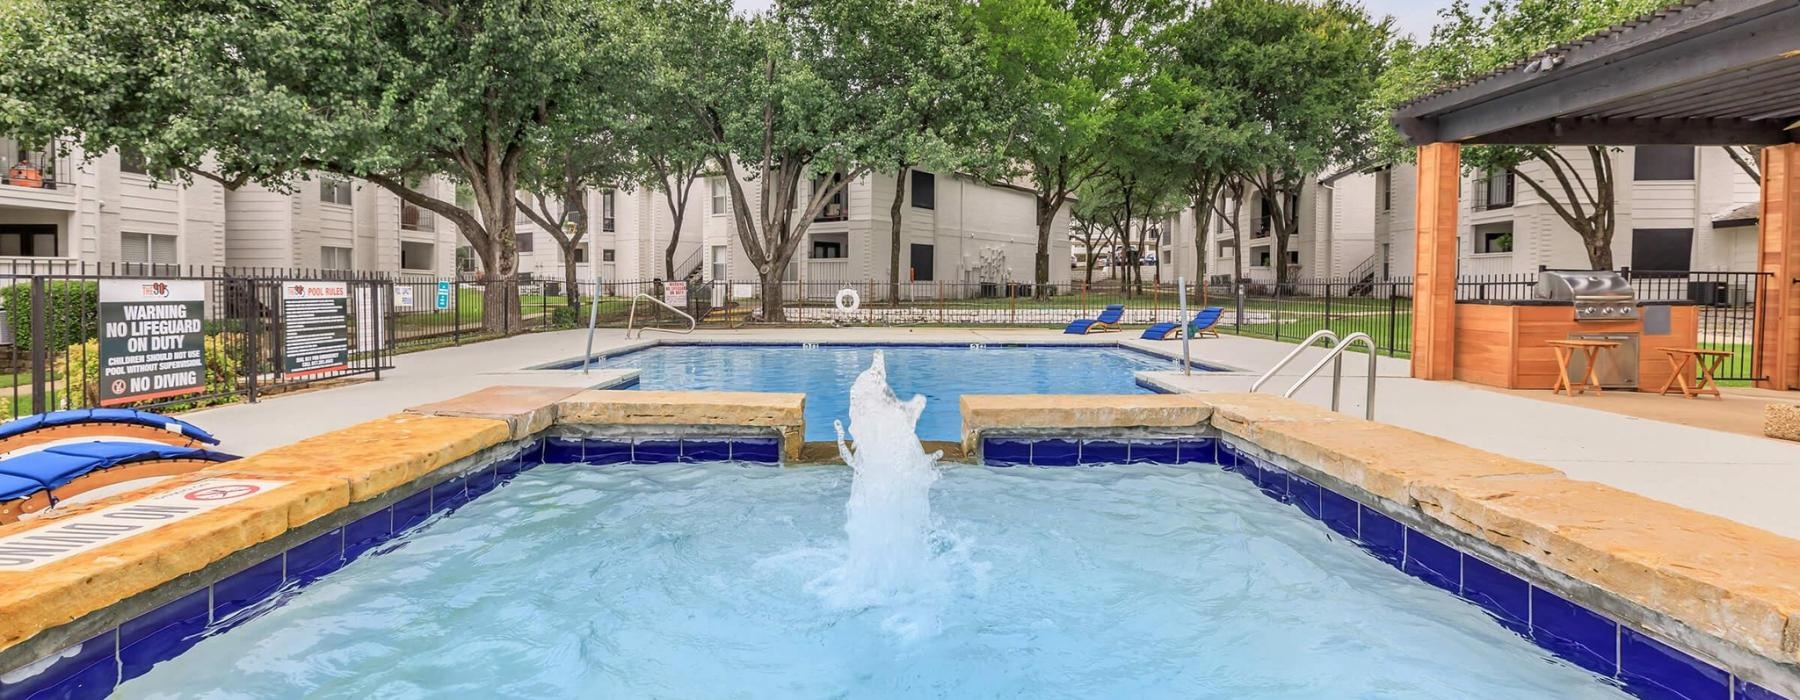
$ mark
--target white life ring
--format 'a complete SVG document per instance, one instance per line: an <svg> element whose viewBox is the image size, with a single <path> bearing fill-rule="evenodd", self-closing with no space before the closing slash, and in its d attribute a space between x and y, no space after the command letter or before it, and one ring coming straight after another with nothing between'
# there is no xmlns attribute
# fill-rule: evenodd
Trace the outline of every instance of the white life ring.
<svg viewBox="0 0 1800 700"><path fill-rule="evenodd" d="M848 288L843 288L838 291L835 300L835 305L838 310L845 312L856 312L860 307L860 296L854 289Z"/></svg>

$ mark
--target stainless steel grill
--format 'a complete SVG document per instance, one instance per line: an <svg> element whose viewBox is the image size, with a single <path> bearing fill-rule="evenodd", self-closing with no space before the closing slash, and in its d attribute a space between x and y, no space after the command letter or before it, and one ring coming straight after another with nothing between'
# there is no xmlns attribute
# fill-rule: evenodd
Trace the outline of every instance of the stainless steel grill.
<svg viewBox="0 0 1800 700"><path fill-rule="evenodd" d="M1534 295L1538 299L1570 302L1574 306L1574 320L1583 321L1632 320L1638 317L1635 291L1629 281L1616 271L1546 270L1540 272Z"/></svg>

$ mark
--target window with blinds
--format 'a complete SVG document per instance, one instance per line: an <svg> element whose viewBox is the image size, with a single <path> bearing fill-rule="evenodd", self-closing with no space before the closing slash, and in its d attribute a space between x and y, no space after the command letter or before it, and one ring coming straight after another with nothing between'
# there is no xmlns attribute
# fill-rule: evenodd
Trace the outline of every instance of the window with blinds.
<svg viewBox="0 0 1800 700"><path fill-rule="evenodd" d="M121 262L140 264L172 265L177 263L176 236L126 232L121 235Z"/></svg>
<svg viewBox="0 0 1800 700"><path fill-rule="evenodd" d="M328 246L321 246L320 267L325 270L347 271L352 269L352 249L348 247Z"/></svg>
<svg viewBox="0 0 1800 700"><path fill-rule="evenodd" d="M322 202L344 205L352 205L352 196L353 190L351 185L348 181L331 178L320 178L320 198Z"/></svg>

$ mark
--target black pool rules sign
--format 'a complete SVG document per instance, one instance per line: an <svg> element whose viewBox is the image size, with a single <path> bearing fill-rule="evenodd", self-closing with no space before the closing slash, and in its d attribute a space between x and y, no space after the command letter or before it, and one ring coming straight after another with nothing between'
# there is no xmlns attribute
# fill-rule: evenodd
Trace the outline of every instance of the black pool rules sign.
<svg viewBox="0 0 1800 700"><path fill-rule="evenodd" d="M100 281L98 291L100 322L99 353L100 367L99 400L103 407L197 393L205 390L204 325L204 281L109 279Z"/></svg>
<svg viewBox="0 0 1800 700"><path fill-rule="evenodd" d="M348 366L348 284L344 282L320 281L290 281L283 284L282 320L284 325L283 366L285 376L292 378L340 370Z"/></svg>

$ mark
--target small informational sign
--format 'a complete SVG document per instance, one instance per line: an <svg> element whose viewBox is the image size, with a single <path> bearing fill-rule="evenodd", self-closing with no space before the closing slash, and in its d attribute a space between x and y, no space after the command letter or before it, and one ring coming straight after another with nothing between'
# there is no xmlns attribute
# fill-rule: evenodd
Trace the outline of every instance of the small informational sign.
<svg viewBox="0 0 1800 700"><path fill-rule="evenodd" d="M216 478L200 481L150 497L56 520L53 524L0 537L0 571L27 571L87 551L157 529L211 510L236 503L287 484L283 481Z"/></svg>
<svg viewBox="0 0 1800 700"><path fill-rule="evenodd" d="M414 290L410 285L402 284L397 284L393 289L393 298L395 309L410 309L414 304Z"/></svg>
<svg viewBox="0 0 1800 700"><path fill-rule="evenodd" d="M688 302L688 287L686 281L670 281L665 284L664 301L668 305L679 308L686 306Z"/></svg>
<svg viewBox="0 0 1800 700"><path fill-rule="evenodd" d="M204 281L190 280L101 279L98 291L100 323L99 350L100 371L99 404L109 406L196 393L205 390L204 330Z"/></svg>
<svg viewBox="0 0 1800 700"><path fill-rule="evenodd" d="M434 305L436 310L440 311L447 310L450 306L451 285L447 280L438 282Z"/></svg>
<svg viewBox="0 0 1800 700"><path fill-rule="evenodd" d="M290 378L341 370L348 366L348 283L335 281L288 281L283 284L282 316L284 327L283 375Z"/></svg>

